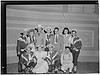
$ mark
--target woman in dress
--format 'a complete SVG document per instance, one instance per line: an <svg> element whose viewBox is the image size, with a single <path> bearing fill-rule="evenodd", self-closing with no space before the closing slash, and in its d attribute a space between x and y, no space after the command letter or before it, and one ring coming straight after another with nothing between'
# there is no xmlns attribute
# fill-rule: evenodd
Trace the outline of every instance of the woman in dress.
<svg viewBox="0 0 100 75"><path fill-rule="evenodd" d="M69 30L66 26L63 30L62 35L63 33L64 39L64 50L65 48L65 47L70 46L70 36L71 38Z"/></svg>
<svg viewBox="0 0 100 75"><path fill-rule="evenodd" d="M68 69L69 67L69 73L72 73L73 65L73 57L71 52L70 51L70 47L66 46L68 47L65 47L65 51L66 52L62 53L61 58L61 64L62 64L61 68L65 73Z"/></svg>
<svg viewBox="0 0 100 75"><path fill-rule="evenodd" d="M37 59L37 65L33 68L32 72L35 73L47 73L48 71L48 67L49 69L48 64L45 60L45 59L47 56L47 52L42 50L42 48L43 46L38 45L37 48L38 46L38 50L39 51L35 52L34 56L35 55Z"/></svg>

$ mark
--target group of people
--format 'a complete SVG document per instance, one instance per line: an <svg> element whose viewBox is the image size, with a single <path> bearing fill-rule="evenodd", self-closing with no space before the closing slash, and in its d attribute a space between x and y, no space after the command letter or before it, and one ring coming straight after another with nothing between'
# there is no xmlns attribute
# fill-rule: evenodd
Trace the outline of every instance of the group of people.
<svg viewBox="0 0 100 75"><path fill-rule="evenodd" d="M28 73L46 73L54 71L56 74L59 70L62 71L64 73L66 73L67 70L69 73L76 73L77 69L77 62L81 47L82 47L82 42L78 35L77 36L77 31L76 29L72 29L71 31L66 27L63 29L62 34L62 35L58 32L60 31L58 27L55 27L53 31L51 27L46 27L46 29L44 29L42 25L38 25L37 27L30 29L25 29L20 33L20 37L17 41L17 47L16 47L18 59L19 59L18 66L18 72L23 73L21 72Z"/></svg>

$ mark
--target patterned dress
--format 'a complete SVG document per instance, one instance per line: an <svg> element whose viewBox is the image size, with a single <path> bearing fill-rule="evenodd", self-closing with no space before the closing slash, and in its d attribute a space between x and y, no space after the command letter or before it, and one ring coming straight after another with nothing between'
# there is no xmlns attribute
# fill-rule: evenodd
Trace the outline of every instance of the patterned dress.
<svg viewBox="0 0 100 75"><path fill-rule="evenodd" d="M48 71L48 67L49 69L48 64L44 59L47 55L47 52L43 51L39 52L38 50L36 53L35 51L35 55L37 59L37 65L33 68L32 72L35 73L47 73Z"/></svg>
<svg viewBox="0 0 100 75"><path fill-rule="evenodd" d="M73 60L73 57L71 52L67 53L69 54L64 53L63 55L62 53L61 60L62 65L61 69L63 70L67 70L68 68L72 70L73 66L73 62L72 64Z"/></svg>

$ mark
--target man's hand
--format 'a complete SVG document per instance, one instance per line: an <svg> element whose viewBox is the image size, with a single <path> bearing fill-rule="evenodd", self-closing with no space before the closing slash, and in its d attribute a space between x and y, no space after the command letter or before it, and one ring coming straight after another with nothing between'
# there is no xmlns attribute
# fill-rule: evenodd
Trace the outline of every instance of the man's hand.
<svg viewBox="0 0 100 75"><path fill-rule="evenodd" d="M18 52L18 55L20 55L20 52Z"/></svg>
<svg viewBox="0 0 100 75"><path fill-rule="evenodd" d="M23 69L25 69L25 65L23 63L22 68Z"/></svg>
<svg viewBox="0 0 100 75"><path fill-rule="evenodd" d="M74 46L73 50L77 50L76 46L75 48Z"/></svg>
<svg viewBox="0 0 100 75"><path fill-rule="evenodd" d="M37 62L35 58L34 59L34 63L36 63Z"/></svg>
<svg viewBox="0 0 100 75"><path fill-rule="evenodd" d="M59 52L62 53L64 51L62 50Z"/></svg>

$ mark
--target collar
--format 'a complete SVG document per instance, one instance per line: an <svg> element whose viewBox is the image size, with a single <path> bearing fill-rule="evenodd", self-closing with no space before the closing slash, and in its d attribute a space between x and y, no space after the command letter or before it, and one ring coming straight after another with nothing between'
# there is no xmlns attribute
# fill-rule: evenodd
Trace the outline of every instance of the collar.
<svg viewBox="0 0 100 75"><path fill-rule="evenodd" d="M66 36L66 37L70 34L68 34L64 36Z"/></svg>
<svg viewBox="0 0 100 75"><path fill-rule="evenodd" d="M59 35L60 34L57 34L57 38ZM56 35L55 34L55 36L56 36Z"/></svg>
<svg viewBox="0 0 100 75"><path fill-rule="evenodd" d="M51 34L46 34L49 35Z"/></svg>

